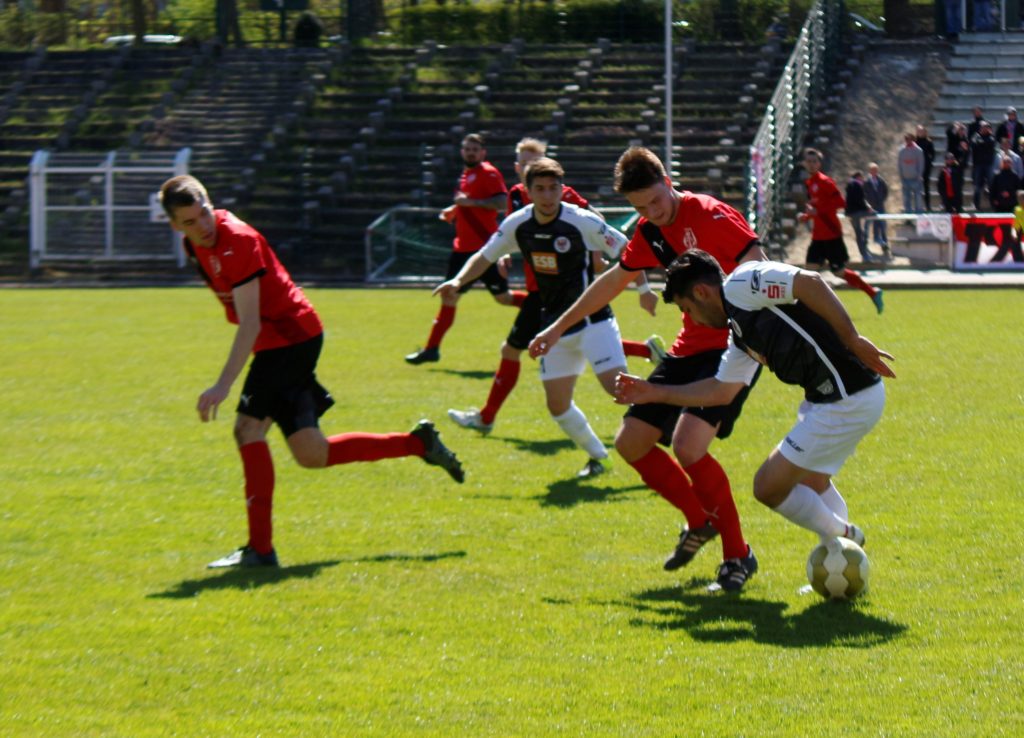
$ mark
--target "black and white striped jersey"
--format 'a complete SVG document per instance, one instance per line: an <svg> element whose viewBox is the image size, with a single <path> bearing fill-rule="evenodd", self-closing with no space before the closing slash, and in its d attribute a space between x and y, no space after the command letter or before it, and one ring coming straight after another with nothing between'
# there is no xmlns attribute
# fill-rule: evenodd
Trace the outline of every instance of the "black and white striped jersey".
<svg viewBox="0 0 1024 738"><path fill-rule="evenodd" d="M740 264L723 283L723 304L731 326L729 344L716 376L722 382L748 382L758 364L763 364L783 382L803 387L807 401L818 403L835 402L880 381L879 375L866 367L843 345L833 328L821 317L793 298L793 282L800 269L780 262L761 261Z"/></svg>
<svg viewBox="0 0 1024 738"><path fill-rule="evenodd" d="M572 305L594 280L591 252L601 252L611 259L617 258L628 240L621 232L609 226L591 211L563 202L557 217L548 223L539 224L534 216L534 205L530 204L508 216L482 249L483 257L492 262L518 249L535 274L542 303L542 327L548 326ZM611 308L606 306L567 330L566 334L577 331L590 322L605 320L612 316Z"/></svg>

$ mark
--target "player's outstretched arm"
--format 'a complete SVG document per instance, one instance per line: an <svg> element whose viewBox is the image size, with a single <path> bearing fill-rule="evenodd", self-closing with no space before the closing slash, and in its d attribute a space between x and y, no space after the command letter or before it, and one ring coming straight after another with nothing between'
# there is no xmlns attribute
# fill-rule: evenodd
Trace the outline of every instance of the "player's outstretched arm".
<svg viewBox="0 0 1024 738"><path fill-rule="evenodd" d="M741 383L726 383L712 377L683 385L670 385L654 384L634 375L621 373L616 376L615 399L618 404L640 404L657 403L684 406L713 406L729 404L745 385Z"/></svg>
<svg viewBox="0 0 1024 738"><path fill-rule="evenodd" d="M618 263L604 273L588 287L580 297L553 323L534 338L529 347L530 356L534 358L544 355L554 346L566 330L580 321L608 304L625 289L628 284L635 278L635 273L625 270Z"/></svg>
<svg viewBox="0 0 1024 738"><path fill-rule="evenodd" d="M440 284L432 292L432 296L440 295L443 299L456 297L463 285L467 284L480 277L493 263L483 256L482 251L478 251L462 267L455 277Z"/></svg>
<svg viewBox="0 0 1024 738"><path fill-rule="evenodd" d="M896 376L892 369L884 360L894 361L894 356L878 348L868 339L860 334L839 298L819 274L803 270L794 278L793 289L793 297L824 319L835 331L842 342L864 365L882 376L892 378Z"/></svg>

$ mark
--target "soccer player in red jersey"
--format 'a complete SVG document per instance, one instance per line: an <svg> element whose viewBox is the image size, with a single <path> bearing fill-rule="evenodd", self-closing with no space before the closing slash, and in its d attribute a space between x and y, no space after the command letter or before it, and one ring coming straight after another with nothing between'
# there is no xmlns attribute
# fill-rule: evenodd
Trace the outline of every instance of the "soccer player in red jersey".
<svg viewBox="0 0 1024 738"><path fill-rule="evenodd" d="M469 134L462 141L461 154L465 167L459 181L452 205L444 209L440 215L441 219L454 224L456 233L445 279L451 279L461 268L485 243L498 226L498 213L505 209L507 189L502 175L486 158L485 141L479 134ZM454 322L457 303L461 295L473 286L470 282L457 294L443 295L440 310L434 320L425 348L405 356L406 362L414 365L438 361L440 357L439 348L444 336ZM497 302L507 305L520 305L526 296L524 292L510 292L507 279L496 264L480 277Z"/></svg>
<svg viewBox="0 0 1024 738"><path fill-rule="evenodd" d="M489 391L486 404L479 410L473 408L466 410L448 409L451 420L462 427L475 429L485 434L492 430L497 413L518 382L521 365L520 356L541 327L541 301L536 278L529 264L525 260L523 265L527 291L527 296L521 305L513 326L500 349L501 361ZM508 191L506 216L530 204L531 200L524 179L527 165L546 155L546 144L538 139L528 137L519 141L516 147L515 172L521 180ZM660 360L665 354L664 343L659 336L653 335L644 342L622 340L625 356L640 356L650 360L653 354ZM561 200L585 209L590 209L589 202L571 187L563 184ZM644 276L640 294L641 306L654 315L657 301ZM594 253L595 271L602 271L605 263L599 254Z"/></svg>
<svg viewBox="0 0 1024 738"><path fill-rule="evenodd" d="M803 221L812 221L812 241L806 256L806 269L821 272L826 261L833 274L851 286L862 291L872 299L878 313L882 313L884 305L881 289L873 287L854 271L846 268L849 257L842 235L842 230L837 211L845 207L846 203L835 182L821 171L824 156L818 149L809 148L804 151L803 165L810 176L805 182L808 199L804 212L798 217Z"/></svg>
<svg viewBox="0 0 1024 738"><path fill-rule="evenodd" d="M640 475L645 483L683 513L687 521L675 550L665 562L667 571L687 565L703 545L721 533L724 560L718 571L718 587L737 590L757 568L756 558L745 540L727 475L708 450L712 439L728 437L749 390L747 386L728 406L683 408L666 404L633 405L626 413L615 442L617 451ZM700 247L716 255L727 274L741 262L767 259L755 234L737 210L709 196L674 190L659 158L646 148L632 147L621 156L615 167L615 185L642 217L620 261L596 280L568 310L530 343L530 355L544 356L561 337L566 328L594 310L612 301L641 270L669 266L678 254ZM652 383L673 384L714 376L728 339L728 330L699 326L684 314L683 326L666 358L648 378ZM659 443L672 446L676 458L658 447Z"/></svg>
<svg viewBox="0 0 1024 738"><path fill-rule="evenodd" d="M210 569L237 566L278 566L278 559L272 543L272 504L275 470L265 435L273 422L278 424L296 461L303 467L317 468L353 462L418 455L430 464L441 466L459 483L465 478L456 456L442 444L433 424L423 419L410 433L377 434L348 433L326 438L318 427L318 418L335 402L317 380L315 371L323 340L323 326L311 303L293 281L261 234L226 210L215 210L202 183L186 174L168 180L161 187L160 200L174 230L184 234L184 246L193 264L223 305L228 321L238 326L225 363L215 383L200 394L197 404L200 421L211 421L253 353L237 409L234 433L243 464L249 535L247 543L234 552L209 564Z"/></svg>

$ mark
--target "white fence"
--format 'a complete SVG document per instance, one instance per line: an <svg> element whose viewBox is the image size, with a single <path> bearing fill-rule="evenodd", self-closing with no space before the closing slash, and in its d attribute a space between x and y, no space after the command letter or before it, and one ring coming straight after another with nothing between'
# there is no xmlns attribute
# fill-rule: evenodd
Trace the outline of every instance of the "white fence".
<svg viewBox="0 0 1024 738"><path fill-rule="evenodd" d="M160 185L169 177L187 173L192 149L185 148L169 152L131 152L83 153L36 151L30 165L30 264L34 269L47 260L79 261L126 260L171 260L183 267L185 255L179 245L180 239L171 231L157 200Z"/></svg>

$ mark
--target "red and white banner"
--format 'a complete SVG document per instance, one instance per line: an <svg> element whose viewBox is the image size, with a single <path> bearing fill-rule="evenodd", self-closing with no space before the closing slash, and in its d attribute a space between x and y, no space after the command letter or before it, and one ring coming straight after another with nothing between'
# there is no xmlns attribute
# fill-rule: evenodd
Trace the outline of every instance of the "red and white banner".
<svg viewBox="0 0 1024 738"><path fill-rule="evenodd" d="M1024 270L1024 256L1020 240L1014 229L1014 218L1010 215L987 216L955 215L952 218L952 231L954 250L954 269L969 271L994 270Z"/></svg>

